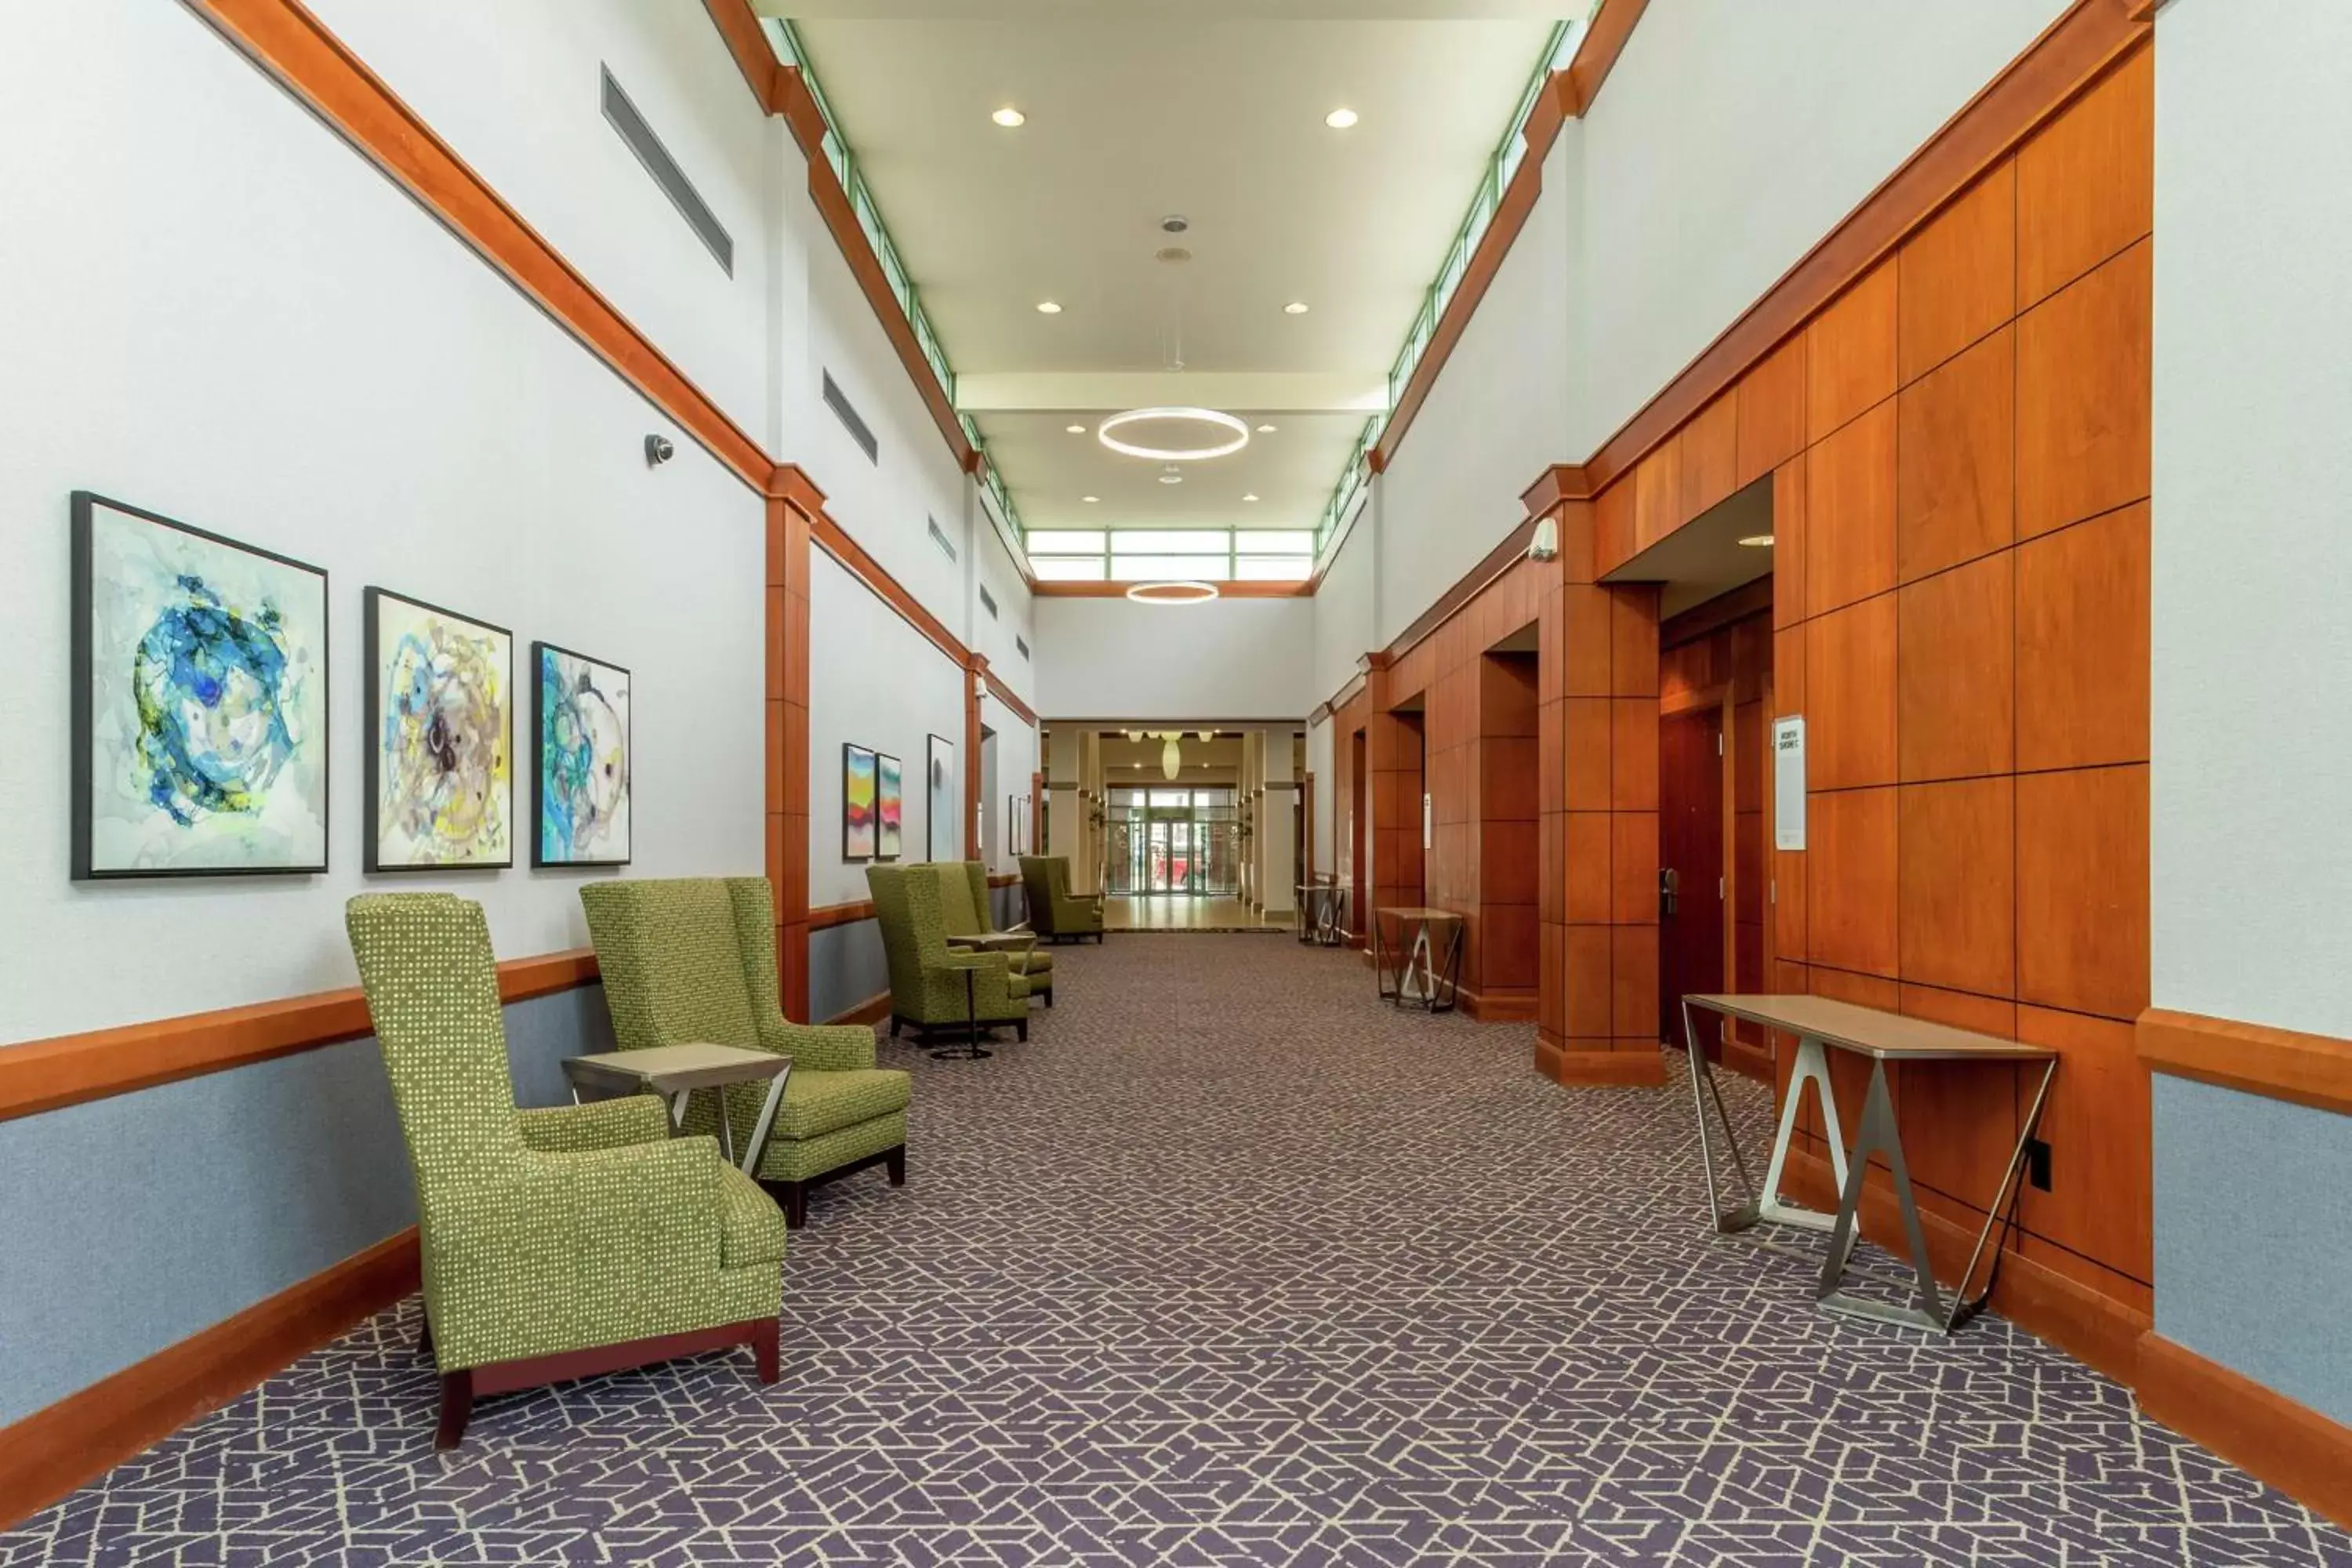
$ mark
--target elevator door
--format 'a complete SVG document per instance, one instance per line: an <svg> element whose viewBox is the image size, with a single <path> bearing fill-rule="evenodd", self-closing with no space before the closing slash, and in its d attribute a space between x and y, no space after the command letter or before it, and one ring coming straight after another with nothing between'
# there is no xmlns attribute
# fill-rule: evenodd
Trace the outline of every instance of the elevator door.
<svg viewBox="0 0 2352 1568"><path fill-rule="evenodd" d="M1722 721L1720 709L1709 708L1664 720L1660 731L1660 1026L1664 1037L1681 1042L1681 996L1725 990L1725 937ZM1702 1024L1704 1041L1712 1056L1717 1054L1716 1030Z"/></svg>

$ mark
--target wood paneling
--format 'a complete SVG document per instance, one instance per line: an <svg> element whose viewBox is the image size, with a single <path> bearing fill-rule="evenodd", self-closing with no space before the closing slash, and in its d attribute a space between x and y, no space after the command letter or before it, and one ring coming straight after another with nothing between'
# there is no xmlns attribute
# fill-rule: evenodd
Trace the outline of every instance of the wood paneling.
<svg viewBox="0 0 2352 1568"><path fill-rule="evenodd" d="M1896 544L1898 580L1906 583L2008 546L2014 535L2015 364L2012 331L2006 325L1900 393L1898 404Z"/></svg>
<svg viewBox="0 0 2352 1568"><path fill-rule="evenodd" d="M2022 311L2147 234L2153 227L2154 51L2142 50L2124 60L2109 75L2023 145L2017 157L2017 308Z"/></svg>
<svg viewBox="0 0 2352 1568"><path fill-rule="evenodd" d="M1720 396L1681 432L1677 442L1681 465L1678 521L1694 518L1728 497L1739 487L1738 400L1733 393Z"/></svg>
<svg viewBox="0 0 2352 1568"><path fill-rule="evenodd" d="M1799 455L1806 444L1806 384L1805 334L1799 331L1758 363L1736 384L1737 482L1744 486Z"/></svg>
<svg viewBox="0 0 2352 1568"><path fill-rule="evenodd" d="M2015 310L2015 184L2013 163L2001 162L1907 241L1898 254L1898 379L1906 385L2011 319Z"/></svg>
<svg viewBox="0 0 2352 1568"><path fill-rule="evenodd" d="M1906 982L2004 998L2014 992L2014 786L2007 775L1948 783L1906 785L1899 791L1899 943L1901 977Z"/></svg>
<svg viewBox="0 0 2352 1568"><path fill-rule="evenodd" d="M2012 555L2004 552L1907 585L1894 596L1899 605L1899 647L1895 663L1900 778L1906 782L1948 779L2008 772L2012 768L2015 648L2012 605Z"/></svg>
<svg viewBox="0 0 2352 1568"><path fill-rule="evenodd" d="M2057 293L2019 319L2017 345L2017 532L2024 539L2147 497L2150 489L2151 245L2144 241Z"/></svg>
<svg viewBox="0 0 2352 1568"><path fill-rule="evenodd" d="M1860 414L1892 396L1896 389L1897 268L1882 263L1814 318L1807 331L1808 436L1815 445Z"/></svg>
<svg viewBox="0 0 2352 1568"><path fill-rule="evenodd" d="M0 1430L0 1531L59 1500L205 1413L230 1402L364 1320L418 1290L420 1280L418 1236L414 1226Z"/></svg>
<svg viewBox="0 0 2352 1568"><path fill-rule="evenodd" d="M1813 795L1808 802L1808 926L1806 955L1809 963L1871 975L1896 976L1899 962L1896 935L1898 833L1896 791L1891 787Z"/></svg>
<svg viewBox="0 0 2352 1568"><path fill-rule="evenodd" d="M2261 1096L2352 1115L2352 1040L2166 1009L2148 1009L2137 1019L2136 1049L2141 1060L2155 1070Z"/></svg>
<svg viewBox="0 0 2352 1568"><path fill-rule="evenodd" d="M1810 448L1806 458L1803 584L1808 615L1820 615L1895 586L1896 403L1891 398L1848 423Z"/></svg>
<svg viewBox="0 0 2352 1568"><path fill-rule="evenodd" d="M2016 552L2017 658L2033 678L2019 686L2017 716L2017 766L2025 771L2148 760L2150 749L2150 568L2149 507L2141 502L2030 542Z"/></svg>
<svg viewBox="0 0 2352 1568"><path fill-rule="evenodd" d="M2139 1341L2133 1381L2145 1415L2179 1432L2347 1529L2352 1529L2352 1429L2149 1331Z"/></svg>
<svg viewBox="0 0 2352 1568"><path fill-rule="evenodd" d="M1806 737L1808 785L1813 789L1839 789L1895 783L1897 738L1897 614L1895 595L1883 595L1806 623L1805 681L1809 719Z"/></svg>
<svg viewBox="0 0 2352 1568"><path fill-rule="evenodd" d="M2140 1282L2152 1281L2151 1112L2147 1069L2136 1058L2131 1024L2031 1006L2018 1008L2018 1038L2061 1050L2063 1056L2037 1135L2051 1147L2052 1188L2047 1193L2027 1185L2021 1206L2021 1222L2029 1232L2106 1264Z"/></svg>
<svg viewBox="0 0 2352 1568"><path fill-rule="evenodd" d="M2129 1021L2147 1005L2149 980L2147 768L2137 765L2021 775L2017 781L2017 821L2019 1000Z"/></svg>
<svg viewBox="0 0 2352 1568"><path fill-rule="evenodd" d="M1589 110L1643 13L1649 0L1612 0L1591 18L1591 24L1573 56L1559 92L1565 114L1580 119Z"/></svg>
<svg viewBox="0 0 2352 1568"><path fill-rule="evenodd" d="M1635 471L1633 484L1635 494L1634 547L1637 552L1647 548L1677 528L1688 516L1682 504L1681 437L1671 437L1643 459Z"/></svg>
<svg viewBox="0 0 2352 1568"><path fill-rule="evenodd" d="M1774 560L1773 626L1778 628L1794 626L1807 615L1808 576L1806 567L1806 551L1808 488L1806 457L1801 451L1772 471L1773 516L1775 537Z"/></svg>

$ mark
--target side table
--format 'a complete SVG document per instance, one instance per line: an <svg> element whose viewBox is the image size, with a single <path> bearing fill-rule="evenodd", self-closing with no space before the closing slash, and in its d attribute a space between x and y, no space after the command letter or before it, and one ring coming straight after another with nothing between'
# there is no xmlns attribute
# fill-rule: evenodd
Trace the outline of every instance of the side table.
<svg viewBox="0 0 2352 1568"><path fill-rule="evenodd" d="M650 1091L669 1101L673 1131L682 1126L693 1091L707 1089L719 1091L719 1136L727 1159L756 1180L793 1064L788 1056L712 1044L694 1043L566 1058L562 1064L575 1103ZM764 1080L771 1084L740 1162L723 1091L727 1086Z"/></svg>

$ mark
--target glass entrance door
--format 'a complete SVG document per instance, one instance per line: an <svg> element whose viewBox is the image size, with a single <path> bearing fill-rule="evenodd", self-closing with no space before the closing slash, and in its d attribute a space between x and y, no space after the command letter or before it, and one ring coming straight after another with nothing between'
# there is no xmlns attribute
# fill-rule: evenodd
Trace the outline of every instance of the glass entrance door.
<svg viewBox="0 0 2352 1568"><path fill-rule="evenodd" d="M1147 834L1143 890L1152 893L1181 893L1195 891L1200 873L1200 858L1195 843L1195 824L1188 820L1156 820L1146 823Z"/></svg>

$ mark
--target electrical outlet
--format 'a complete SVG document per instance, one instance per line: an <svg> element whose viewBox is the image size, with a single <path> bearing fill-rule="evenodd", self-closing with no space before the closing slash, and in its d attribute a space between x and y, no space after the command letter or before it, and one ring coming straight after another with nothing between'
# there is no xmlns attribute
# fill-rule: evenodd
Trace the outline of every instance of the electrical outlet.
<svg viewBox="0 0 2352 1568"><path fill-rule="evenodd" d="M2027 1178L2031 1185L2039 1190L2046 1192L2052 1191L2052 1148L2047 1142L2038 1138L2027 1141Z"/></svg>

